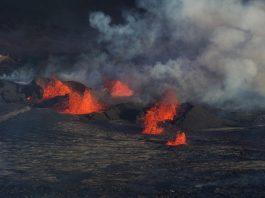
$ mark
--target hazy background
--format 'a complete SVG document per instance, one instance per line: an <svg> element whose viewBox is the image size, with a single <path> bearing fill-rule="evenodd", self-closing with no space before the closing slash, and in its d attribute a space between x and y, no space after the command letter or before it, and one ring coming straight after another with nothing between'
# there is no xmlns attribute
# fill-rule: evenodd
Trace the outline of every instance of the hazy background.
<svg viewBox="0 0 265 198"><path fill-rule="evenodd" d="M65 80L73 80L78 81L96 90L101 90L105 79L120 79L129 84L136 92L136 101L151 102L162 94L166 89L174 89L182 102L188 101L208 104L231 108L263 108L265 104L265 57L265 2L261 0L251 1L231 0L146 0L124 1L120 0L104 1L75 1L51 0L39 2L31 0L25 1L6 1L1 3L0 49L2 54L9 54L17 59L21 60L21 67L11 74L2 76L2 78L20 81L28 81L39 75L48 77L56 75Z"/></svg>
<svg viewBox="0 0 265 198"><path fill-rule="evenodd" d="M107 0L51 0L2 0L0 6L0 49L1 53L6 53L13 54L22 58L30 58L40 56L47 56L51 54L70 53L80 53L88 50L88 42L84 43L84 40L89 41L95 38L91 38L92 30L89 25L89 13L93 11L101 10L111 15L113 19L118 21L121 20L121 13L123 9L130 9L135 7L134 0Z"/></svg>

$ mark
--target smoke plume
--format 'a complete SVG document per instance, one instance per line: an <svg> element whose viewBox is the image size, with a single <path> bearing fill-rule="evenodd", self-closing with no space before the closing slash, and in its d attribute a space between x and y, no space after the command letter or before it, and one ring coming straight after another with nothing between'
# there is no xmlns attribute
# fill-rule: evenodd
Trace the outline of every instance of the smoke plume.
<svg viewBox="0 0 265 198"><path fill-rule="evenodd" d="M98 32L89 53L80 54L71 67L62 67L61 61L51 59L45 72L46 77L55 74L65 80L74 80L79 81L97 90L102 87L105 79L118 79L127 82L138 94L137 100L145 102L151 102L167 89L174 89L182 102L193 102L238 108L264 107L265 84L265 5L264 1L220 0L136 0L137 9L125 9L122 14L123 20L118 23L112 20L110 16L99 10L89 14L89 26Z"/></svg>
<svg viewBox="0 0 265 198"><path fill-rule="evenodd" d="M265 3L261 1L244 2L239 0L162 0L155 1L149 0L137 1L137 6L145 11L140 13L124 12L124 24L113 24L110 16L100 12L95 12L90 15L90 25L99 31L98 43L103 44L109 56L101 66L108 71L122 78L126 79L138 89L150 89L149 94L158 94L168 88L175 89L182 101L192 101L223 105L232 104L231 106L243 107L264 105L265 88L264 84L265 70L265 20Z"/></svg>

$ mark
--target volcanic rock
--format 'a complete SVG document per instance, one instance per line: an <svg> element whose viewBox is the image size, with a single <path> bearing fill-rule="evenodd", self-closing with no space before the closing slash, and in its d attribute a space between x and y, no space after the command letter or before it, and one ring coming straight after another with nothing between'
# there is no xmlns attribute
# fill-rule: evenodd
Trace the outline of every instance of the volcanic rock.
<svg viewBox="0 0 265 198"><path fill-rule="evenodd" d="M221 110L208 107L204 105L196 105L194 106L189 103L182 104L174 121L161 123L161 125L169 131L175 131L176 128L181 129L187 131L200 130L202 129L217 128L233 126L237 124L233 121L225 118L221 116ZM128 121L132 123L137 124L141 123L140 120L144 114L146 108L141 105L137 104L129 103L124 103L112 106L105 111L93 114L86 116L90 119L95 120L119 120Z"/></svg>
<svg viewBox="0 0 265 198"><path fill-rule="evenodd" d="M265 125L265 114L257 116L255 120L253 121L253 125Z"/></svg>
<svg viewBox="0 0 265 198"><path fill-rule="evenodd" d="M236 125L240 126L249 127L254 127L258 125L265 125L265 110L263 109L256 110L252 109L253 110L245 111L238 111L226 112L225 117L229 120L230 120L237 124Z"/></svg>
<svg viewBox="0 0 265 198"><path fill-rule="evenodd" d="M0 83L0 102L10 103L21 102L21 103L26 102L28 97L32 98L32 99L41 97L40 96L40 88L35 84L37 83L33 82L27 85L23 85L19 84L9 81L1 80Z"/></svg>
<svg viewBox="0 0 265 198"><path fill-rule="evenodd" d="M63 109L66 105L67 107L68 98L67 94L66 96L58 96L50 99L44 100L39 101L35 104L32 106L39 108L46 108L59 109L57 110Z"/></svg>
<svg viewBox="0 0 265 198"><path fill-rule="evenodd" d="M211 108L207 106L203 105L196 105L191 108L187 112L182 114L183 115L177 119L180 120L176 123L181 129L190 131L195 130L205 129L212 128L217 128L221 127L232 126L235 124L233 121L223 118L220 114L221 111L217 109Z"/></svg>
<svg viewBox="0 0 265 198"><path fill-rule="evenodd" d="M143 106L139 104L129 103L121 103L123 104L118 104L110 107L110 108L103 112L95 113L91 115L89 115L89 118L95 120L122 120L131 122L136 123L140 117L143 113Z"/></svg>
<svg viewBox="0 0 265 198"><path fill-rule="evenodd" d="M1 99L5 102L9 103L16 102L22 102L25 97L25 96L22 92L21 87L19 85L12 82L6 81L0 81L0 91Z"/></svg>
<svg viewBox="0 0 265 198"><path fill-rule="evenodd" d="M12 71L18 67L18 65L10 56L6 55L4 55L0 54L0 71L1 75L3 73L8 73Z"/></svg>

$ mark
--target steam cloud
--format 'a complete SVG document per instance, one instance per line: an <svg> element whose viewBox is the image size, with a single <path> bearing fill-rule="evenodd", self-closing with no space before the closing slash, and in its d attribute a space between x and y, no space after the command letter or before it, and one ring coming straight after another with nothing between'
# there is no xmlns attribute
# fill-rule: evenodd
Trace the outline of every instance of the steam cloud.
<svg viewBox="0 0 265 198"><path fill-rule="evenodd" d="M123 12L123 22L119 24L113 23L111 17L100 11L91 13L89 17L90 26L98 31L96 42L91 53L81 55L73 67L67 69L55 68L52 60L46 71L47 76L56 73L63 79L80 81L90 87L97 89L101 87L105 78L115 78L123 80L131 85L139 94L138 100L149 102L162 93L167 89L175 89L181 102L190 101L237 108L257 107L264 107L265 103L265 28L265 1L219 0L139 0L135 2L140 10Z"/></svg>
<svg viewBox="0 0 265 198"><path fill-rule="evenodd" d="M130 82L137 87L149 87L156 95L167 88L175 88L182 101L196 101L222 105L232 102L234 107L264 105L265 87L265 28L265 5L264 1L243 2L239 0L162 0L155 1L148 0L141 0L136 3L140 8L145 9L144 13L124 13L125 24L112 24L110 17L101 12L95 12L90 15L90 24L100 32L99 43L104 43L110 58L119 61L110 70L126 80L131 75Z"/></svg>
<svg viewBox="0 0 265 198"><path fill-rule="evenodd" d="M33 80L35 76L35 72L33 68L29 66L25 66L13 71L10 75L4 74L0 76L0 80L5 80L12 81L19 84L28 84Z"/></svg>

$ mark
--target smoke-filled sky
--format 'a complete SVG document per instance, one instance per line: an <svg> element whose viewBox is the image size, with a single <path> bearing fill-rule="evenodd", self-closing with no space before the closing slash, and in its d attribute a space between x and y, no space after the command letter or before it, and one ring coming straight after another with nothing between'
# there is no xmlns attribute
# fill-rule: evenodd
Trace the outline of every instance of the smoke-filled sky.
<svg viewBox="0 0 265 198"><path fill-rule="evenodd" d="M77 80L95 89L100 89L105 79L120 79L125 81L133 87L139 95L138 100L149 102L168 89L174 89L182 102L188 101L199 102L222 106L238 108L264 107L265 84L265 2L261 0L246 1L236 0L147 0L125 1L58 1L47 1L40 5L33 1L23 1L25 4L9 1L3 4L13 12L5 11L1 20L2 24L0 43L2 49L23 57L46 57L45 63L41 71L36 72L47 76L55 74L66 80Z"/></svg>

